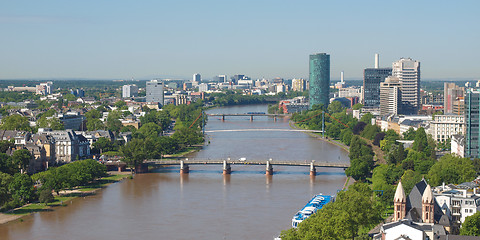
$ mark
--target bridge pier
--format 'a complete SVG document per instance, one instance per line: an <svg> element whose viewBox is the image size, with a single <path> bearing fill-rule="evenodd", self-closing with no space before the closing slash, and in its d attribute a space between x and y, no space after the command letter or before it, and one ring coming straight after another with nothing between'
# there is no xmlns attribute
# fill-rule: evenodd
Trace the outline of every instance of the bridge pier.
<svg viewBox="0 0 480 240"><path fill-rule="evenodd" d="M277 120L277 116L275 114L274 118L274 122L278 121Z"/></svg>
<svg viewBox="0 0 480 240"><path fill-rule="evenodd" d="M270 163L270 161L267 161L266 164L266 173L264 174L269 175L273 175L273 167Z"/></svg>
<svg viewBox="0 0 480 240"><path fill-rule="evenodd" d="M188 164L185 164L183 160L181 161L180 162L180 174L188 174L189 172L189 168Z"/></svg>
<svg viewBox="0 0 480 240"><path fill-rule="evenodd" d="M250 116L250 121L253 121L253 115Z"/></svg>
<svg viewBox="0 0 480 240"><path fill-rule="evenodd" d="M229 163L227 163L226 159L223 163L223 175L227 175L231 174L231 167Z"/></svg>
<svg viewBox="0 0 480 240"><path fill-rule="evenodd" d="M222 115L222 121L225 121L225 115Z"/></svg>
<svg viewBox="0 0 480 240"><path fill-rule="evenodd" d="M311 162L310 167L310 176L315 176L316 174L316 169L313 162Z"/></svg>

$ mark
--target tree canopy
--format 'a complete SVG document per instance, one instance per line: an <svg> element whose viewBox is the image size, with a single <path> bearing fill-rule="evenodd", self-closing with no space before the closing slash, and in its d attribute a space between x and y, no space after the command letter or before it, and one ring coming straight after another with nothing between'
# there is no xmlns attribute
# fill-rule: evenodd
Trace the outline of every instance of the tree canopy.
<svg viewBox="0 0 480 240"><path fill-rule="evenodd" d="M475 178L476 174L471 160L467 158L462 158L448 154L440 158L430 169L427 176L429 182L432 186L436 186L440 185L444 182L447 184L459 184L464 182L471 181Z"/></svg>

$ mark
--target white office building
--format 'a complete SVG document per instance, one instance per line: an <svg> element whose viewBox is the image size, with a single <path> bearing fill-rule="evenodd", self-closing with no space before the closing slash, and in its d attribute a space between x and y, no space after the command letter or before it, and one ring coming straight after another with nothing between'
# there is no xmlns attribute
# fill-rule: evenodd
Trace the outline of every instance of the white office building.
<svg viewBox="0 0 480 240"><path fill-rule="evenodd" d="M435 115L434 119L430 125L430 133L434 140L441 142L445 141L450 138L454 135L458 134L463 135L464 133L464 123L465 125L464 119L465 119L464 115L446 114L448 115Z"/></svg>
<svg viewBox="0 0 480 240"><path fill-rule="evenodd" d="M401 96L402 96L400 91L401 85L397 77L390 76L385 79L385 82L380 83L380 114L383 115L394 114L396 116L401 108Z"/></svg>
<svg viewBox="0 0 480 240"><path fill-rule="evenodd" d="M122 98L126 98L137 97L138 95L138 87L135 85L124 85L122 88Z"/></svg>
<svg viewBox="0 0 480 240"><path fill-rule="evenodd" d="M201 75L199 73L195 73L194 75L193 73L193 77L192 81L197 83L197 86L200 82L201 84Z"/></svg>
<svg viewBox="0 0 480 240"><path fill-rule="evenodd" d="M403 58L398 61L392 64L392 75L398 78L400 82L401 86L402 102L402 112L410 114L415 114L420 108L421 103L420 92L420 62L413 60L410 58Z"/></svg>

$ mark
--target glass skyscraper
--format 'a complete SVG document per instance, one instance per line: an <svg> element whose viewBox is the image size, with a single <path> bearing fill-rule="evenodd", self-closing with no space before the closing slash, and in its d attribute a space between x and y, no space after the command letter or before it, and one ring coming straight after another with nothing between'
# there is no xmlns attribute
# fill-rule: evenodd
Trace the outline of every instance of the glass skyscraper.
<svg viewBox="0 0 480 240"><path fill-rule="evenodd" d="M383 83L387 77L392 75L392 68L366 68L364 70L363 93L363 104L366 109L374 109L380 107L380 83Z"/></svg>
<svg viewBox="0 0 480 240"><path fill-rule="evenodd" d="M479 124L480 122L480 91L476 90L468 89L465 95L465 128L466 132L465 139L465 157L472 158L476 158L480 157L480 128Z"/></svg>
<svg viewBox="0 0 480 240"><path fill-rule="evenodd" d="M330 55L323 53L318 53L310 55L309 62L309 104L311 109L314 104L322 104L326 108L329 103L330 75Z"/></svg>

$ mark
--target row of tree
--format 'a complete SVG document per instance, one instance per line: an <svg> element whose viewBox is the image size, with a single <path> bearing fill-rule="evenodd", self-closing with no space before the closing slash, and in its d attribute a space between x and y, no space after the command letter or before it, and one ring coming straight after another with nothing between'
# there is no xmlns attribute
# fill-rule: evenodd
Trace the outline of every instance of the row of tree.
<svg viewBox="0 0 480 240"><path fill-rule="evenodd" d="M58 167L54 167L50 168L46 171L32 175L24 174L17 172L12 175L4 172L0 172L0 208L2 211L21 206L27 203L36 201L45 202L49 202L53 200L52 190L58 192L64 189L70 189L74 187L84 185L96 179L106 175L106 167L93 159L77 161ZM35 188L35 183L39 184L39 188Z"/></svg>

